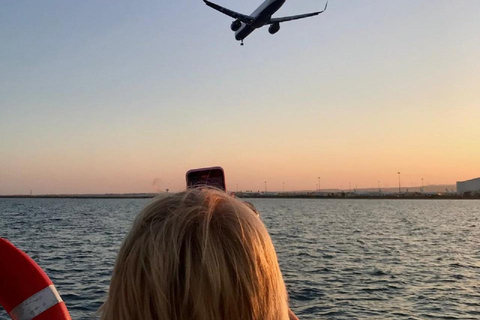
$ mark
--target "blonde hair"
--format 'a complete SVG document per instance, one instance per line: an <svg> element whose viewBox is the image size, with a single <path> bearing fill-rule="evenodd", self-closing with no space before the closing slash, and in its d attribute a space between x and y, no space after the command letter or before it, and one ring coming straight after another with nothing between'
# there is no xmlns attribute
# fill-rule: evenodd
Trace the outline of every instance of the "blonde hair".
<svg viewBox="0 0 480 320"><path fill-rule="evenodd" d="M287 294L272 241L260 218L246 205L222 192L209 189L193 189L185 192L154 200L137 217L119 252L114 269L108 297L100 311L102 320L217 320L221 319L238 320L277 320L288 319L288 309Z"/></svg>

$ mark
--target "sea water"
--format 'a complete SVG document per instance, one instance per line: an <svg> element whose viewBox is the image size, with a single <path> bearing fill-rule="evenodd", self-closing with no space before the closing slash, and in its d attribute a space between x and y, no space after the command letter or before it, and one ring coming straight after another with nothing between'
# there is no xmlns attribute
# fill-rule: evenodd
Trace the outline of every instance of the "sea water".
<svg viewBox="0 0 480 320"><path fill-rule="evenodd" d="M353 200L299 199L248 199L257 207L273 239L288 290L291 307L300 319L480 319L480 201L442 200ZM67 305L73 319L98 319L97 310L105 299L117 251L135 216L149 199L0 199L0 236L8 239L31 256L50 276ZM0 319L9 319L8 315L0 307Z"/></svg>

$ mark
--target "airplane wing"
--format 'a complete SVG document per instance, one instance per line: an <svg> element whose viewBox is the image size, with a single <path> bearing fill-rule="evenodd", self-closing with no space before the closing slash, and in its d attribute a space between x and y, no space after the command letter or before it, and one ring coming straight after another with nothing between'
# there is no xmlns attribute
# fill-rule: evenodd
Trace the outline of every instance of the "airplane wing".
<svg viewBox="0 0 480 320"><path fill-rule="evenodd" d="M216 4L206 0L204 0L205 4L210 7L235 19L237 19L244 23L249 24L253 22L254 18L250 16L238 13L229 9L220 6Z"/></svg>
<svg viewBox="0 0 480 320"><path fill-rule="evenodd" d="M282 17L276 18L272 18L266 23L269 24L284 22L300 19L318 15L322 13L327 10L328 0L323 11L316 12L310 13L297 15L293 16ZM203 0L205 1L207 0Z"/></svg>

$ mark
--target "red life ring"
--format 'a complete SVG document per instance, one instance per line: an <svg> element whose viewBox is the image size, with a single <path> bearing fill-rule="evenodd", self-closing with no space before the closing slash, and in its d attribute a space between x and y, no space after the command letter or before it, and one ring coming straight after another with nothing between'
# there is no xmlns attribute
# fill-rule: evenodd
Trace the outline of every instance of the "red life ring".
<svg viewBox="0 0 480 320"><path fill-rule="evenodd" d="M52 282L42 269L25 253L17 248L7 240L0 238L0 303L4 308L13 320L60 320L71 319L65 304L56 290Z"/></svg>

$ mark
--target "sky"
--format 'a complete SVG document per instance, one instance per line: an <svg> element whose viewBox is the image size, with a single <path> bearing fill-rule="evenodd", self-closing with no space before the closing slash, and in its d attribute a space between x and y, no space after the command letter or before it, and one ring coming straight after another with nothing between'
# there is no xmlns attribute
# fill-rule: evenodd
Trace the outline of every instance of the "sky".
<svg viewBox="0 0 480 320"><path fill-rule="evenodd" d="M150 1L14 1L2 1L0 16L0 194L141 193L185 189L185 173L188 169L220 165L225 169L228 189L235 190L296 190L315 190L320 179L320 189L348 189L349 185L361 188L398 186L398 171L403 185L438 184L450 184L480 176L480 32L480 1L474 0L331 0L326 12L316 17L282 24L278 34L270 35L266 28L254 31L241 47L230 30L231 18L209 8L200 0ZM274 16L294 15L323 9L325 2L317 0L289 0ZM246 14L253 12L262 0L215 0L218 4Z"/></svg>

